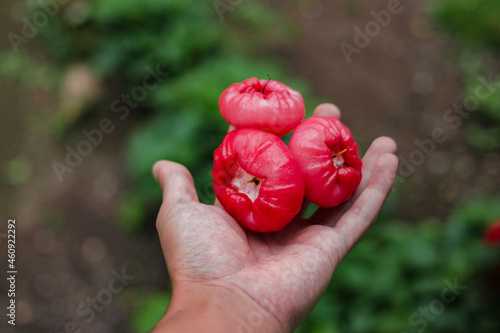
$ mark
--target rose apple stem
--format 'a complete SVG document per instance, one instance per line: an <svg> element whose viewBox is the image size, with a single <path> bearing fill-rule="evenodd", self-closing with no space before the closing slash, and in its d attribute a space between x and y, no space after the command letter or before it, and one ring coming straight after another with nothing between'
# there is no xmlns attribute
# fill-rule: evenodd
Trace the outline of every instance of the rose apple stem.
<svg viewBox="0 0 500 333"><path fill-rule="evenodd" d="M333 155L332 158L334 158L342 154L348 150L351 146L351 145L349 146L343 150Z"/></svg>
<svg viewBox="0 0 500 333"><path fill-rule="evenodd" d="M267 74L268 78L269 78L262 90L261 93L264 94L265 90L265 89L271 80L271 78L269 74Z"/></svg>

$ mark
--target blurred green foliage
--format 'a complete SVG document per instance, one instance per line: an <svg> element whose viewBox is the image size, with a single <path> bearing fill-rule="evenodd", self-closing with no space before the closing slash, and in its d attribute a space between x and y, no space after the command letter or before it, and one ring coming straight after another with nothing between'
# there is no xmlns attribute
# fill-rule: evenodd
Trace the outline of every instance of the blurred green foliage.
<svg viewBox="0 0 500 333"><path fill-rule="evenodd" d="M36 60L24 53L6 52L0 54L0 76L12 80L16 79L26 87L31 88L39 88L48 90L56 88L57 83L57 79L60 75L56 68L42 64Z"/></svg>
<svg viewBox="0 0 500 333"><path fill-rule="evenodd" d="M431 9L434 16L442 28L447 31L461 42L469 47L480 48L489 48L496 49L500 48L500 24L499 20L500 4L497 0L439 0L431 3Z"/></svg>
<svg viewBox="0 0 500 333"><path fill-rule="evenodd" d="M334 273L331 285L298 332L319 333L349 332L358 333L399 332L438 332L442 333L477 332L499 332L500 322L497 315L500 310L500 288L498 284L500 248L490 248L483 243L482 236L487 226L500 218L500 197L476 201L455 210L445 224L432 220L423 221L411 225L403 221L379 220L348 255ZM449 286L445 281L467 287L449 304L442 301L442 291ZM490 281L482 275L495 269L496 273ZM419 312L421 308L428 311L429 319ZM444 310L436 305L436 298L444 304ZM452 297L451 292L447 291L445 296Z"/></svg>
<svg viewBox="0 0 500 333"><path fill-rule="evenodd" d="M160 319L164 316L171 299L171 295L172 294L156 290L155 291L142 294L139 302L134 307L130 322L132 332L137 333L144 333L151 332Z"/></svg>
<svg viewBox="0 0 500 333"><path fill-rule="evenodd" d="M481 153L487 153L500 148L500 76L497 69L492 68L491 63L499 64L500 38L500 2L496 0L441 0L430 3L430 13L436 23L440 27L455 39L461 49L461 65L464 82L464 98L471 97L476 97L480 99L479 114L470 118L465 126L465 135L469 144ZM481 98L477 94L477 88L483 84L479 82L478 77L482 77L489 82L493 82L492 87L494 88L486 98Z"/></svg>
<svg viewBox="0 0 500 333"><path fill-rule="evenodd" d="M488 67L483 60L484 55L474 51L464 51L462 58L462 67L464 75L465 89L465 95L477 97L480 101L478 109L479 114L471 119L472 121L467 124L465 130L466 139L478 152L485 153L500 149L500 75L490 72ZM485 98L481 98L477 93L478 89L483 89L482 92L490 92ZM484 81L489 82L488 86L490 90L484 90ZM497 11L500 19L500 5Z"/></svg>

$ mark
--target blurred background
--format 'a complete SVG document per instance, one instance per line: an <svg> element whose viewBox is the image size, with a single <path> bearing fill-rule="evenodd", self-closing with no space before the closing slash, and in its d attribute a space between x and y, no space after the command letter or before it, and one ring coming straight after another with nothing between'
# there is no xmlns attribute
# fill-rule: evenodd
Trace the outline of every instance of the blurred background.
<svg viewBox="0 0 500 333"><path fill-rule="evenodd" d="M278 80L303 93L309 117L318 103L334 102L343 110L342 121L350 127L363 155L375 137L386 135L397 140L400 163L397 183L375 225L336 270L330 288L298 332L330 333L335 332L500 332L500 248L484 232L500 218L500 2L495 0L377 1L339 0L250 1L138 0L61 0L25 1L3 0L0 5L0 108L1 262L7 264L5 236L8 218L17 218L17 312L15 329L2 320L1 332L149 332L164 312L170 298L170 285L155 230L155 221L162 195L151 175L151 166L161 158L185 164L193 174L200 200L209 204L214 198L211 187L212 154L228 129L217 108L219 94L229 85L253 76ZM7 305L7 282L2 280L1 308Z"/></svg>

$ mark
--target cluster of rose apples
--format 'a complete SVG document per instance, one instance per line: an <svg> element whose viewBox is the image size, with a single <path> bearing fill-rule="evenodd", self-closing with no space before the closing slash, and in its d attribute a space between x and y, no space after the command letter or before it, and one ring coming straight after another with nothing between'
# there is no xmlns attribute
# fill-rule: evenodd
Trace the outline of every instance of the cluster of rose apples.
<svg viewBox="0 0 500 333"><path fill-rule="evenodd" d="M281 230L300 212L305 199L321 207L334 207L351 198L361 179L361 168L362 164L357 151L358 146L352 137L349 129L334 117L323 117L313 116L302 121L305 115L304 101L300 93L277 81L251 78L239 83L234 83L221 94L218 107L224 119L236 128L225 136L222 143L214 153L213 184L215 194L223 207L239 224L248 229L260 232L269 232ZM280 137L288 133L294 131L287 146Z"/></svg>

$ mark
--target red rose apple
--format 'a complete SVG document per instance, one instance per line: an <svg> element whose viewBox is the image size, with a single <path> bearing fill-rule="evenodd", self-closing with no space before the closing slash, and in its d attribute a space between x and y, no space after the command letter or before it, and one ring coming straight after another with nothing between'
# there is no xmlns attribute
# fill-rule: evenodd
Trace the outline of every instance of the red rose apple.
<svg viewBox="0 0 500 333"><path fill-rule="evenodd" d="M304 195L304 182L298 165L290 150L280 138L272 134L256 129L238 129L227 134L219 147L214 153L214 167L212 172L214 192L224 209L243 226L253 231L270 232L279 230L286 226L300 210Z"/></svg>
<svg viewBox="0 0 500 333"><path fill-rule="evenodd" d="M256 78L251 78L239 83L234 83L221 94L219 101L219 109L224 119L230 124L238 128L256 128L281 136L285 135L295 128L301 121L304 117L305 113L304 101L300 93L277 81L269 80L259 80Z"/></svg>
<svg viewBox="0 0 500 333"><path fill-rule="evenodd" d="M361 170L362 164L357 151L358 146L352 137L349 129L334 117L310 117L301 123L295 130L288 145L297 160L303 173L305 184L305 197L311 202L321 207L332 207L350 199L361 180Z"/></svg>
<svg viewBox="0 0 500 333"><path fill-rule="evenodd" d="M484 234L484 238L485 242L489 245L496 246L500 246L500 221L498 221L490 226L485 232Z"/></svg>

